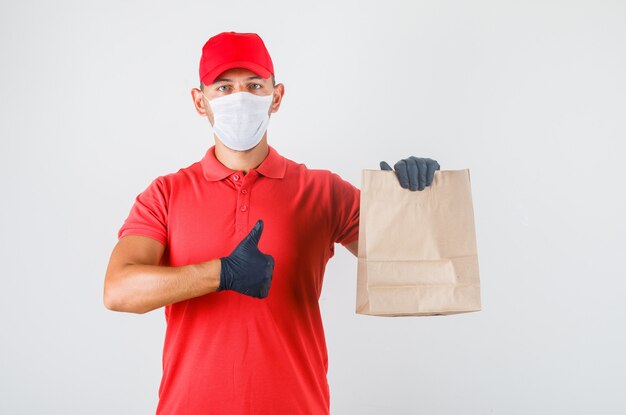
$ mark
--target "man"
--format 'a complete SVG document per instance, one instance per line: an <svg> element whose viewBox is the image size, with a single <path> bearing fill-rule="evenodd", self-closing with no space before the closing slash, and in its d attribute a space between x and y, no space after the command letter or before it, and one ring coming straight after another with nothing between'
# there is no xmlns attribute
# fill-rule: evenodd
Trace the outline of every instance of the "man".
<svg viewBox="0 0 626 415"><path fill-rule="evenodd" d="M144 313L164 306L167 323L157 414L327 414L329 410L329 390L327 380L327 352L318 302L326 263L334 254L334 243L340 243L357 256L360 190L328 170L314 170L285 158L266 142L269 115L278 111L284 94L284 85L275 83L273 64L261 38L257 34L225 32L210 38L203 48L200 66L200 88L193 88L191 92L196 111L212 123L215 143L200 161L171 174L158 177L138 197L118 234L119 240L112 253L105 280L104 301L107 308L117 311ZM438 165L434 160L411 157L395 164L402 187L419 191L431 184ZM381 162L381 169L392 170L385 162Z"/></svg>

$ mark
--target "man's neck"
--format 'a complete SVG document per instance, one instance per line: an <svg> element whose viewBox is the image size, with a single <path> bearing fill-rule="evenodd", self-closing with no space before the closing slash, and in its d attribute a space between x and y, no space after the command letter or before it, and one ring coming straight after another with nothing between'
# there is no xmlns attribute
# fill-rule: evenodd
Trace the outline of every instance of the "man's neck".
<svg viewBox="0 0 626 415"><path fill-rule="evenodd" d="M245 151L236 151L227 147L214 136L215 140L215 155L218 161L230 169L238 171L243 171L246 175L250 169L258 167L267 156L269 152L269 147L267 143L267 133L265 133L259 144L252 149Z"/></svg>

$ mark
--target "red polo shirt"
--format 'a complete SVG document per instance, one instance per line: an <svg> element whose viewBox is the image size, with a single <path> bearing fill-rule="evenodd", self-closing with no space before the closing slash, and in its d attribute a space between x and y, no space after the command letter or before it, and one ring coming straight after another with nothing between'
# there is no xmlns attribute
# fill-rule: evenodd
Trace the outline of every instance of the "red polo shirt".
<svg viewBox="0 0 626 415"><path fill-rule="evenodd" d="M261 300L230 291L216 292L165 306L167 326L163 355L163 374L159 391L158 414L327 414L329 410L329 389L327 381L327 352L318 300L320 295L326 263L334 255L334 243L348 244L358 238L360 190L328 170L314 170L283 157L270 145L268 155L260 165L246 174L229 169L216 159L213 147L209 148L202 160L171 174L158 177L137 197L128 217L119 231L118 236L141 235L152 237L166 246L163 265L176 266L197 263L229 255L259 219L264 219L264 230L259 243L259 250L273 256L275 261L272 284L267 298Z"/></svg>

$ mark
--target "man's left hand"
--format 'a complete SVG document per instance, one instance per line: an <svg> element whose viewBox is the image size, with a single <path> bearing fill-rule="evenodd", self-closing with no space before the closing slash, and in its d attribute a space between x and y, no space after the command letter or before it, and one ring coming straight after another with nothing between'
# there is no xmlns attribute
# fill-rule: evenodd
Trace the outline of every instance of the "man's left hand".
<svg viewBox="0 0 626 415"><path fill-rule="evenodd" d="M410 189L411 191L422 190L427 186L431 186L434 176L434 171L441 169L438 162L429 158L419 158L411 155L409 158L399 160L394 166L395 172L399 180L401 187ZM380 161L380 168L383 170L393 170L385 161Z"/></svg>

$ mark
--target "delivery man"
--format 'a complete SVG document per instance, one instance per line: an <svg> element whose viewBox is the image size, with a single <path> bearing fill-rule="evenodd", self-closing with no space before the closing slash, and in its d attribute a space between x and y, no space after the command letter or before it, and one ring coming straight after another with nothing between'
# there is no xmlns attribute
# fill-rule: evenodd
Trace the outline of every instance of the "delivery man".
<svg viewBox="0 0 626 415"><path fill-rule="evenodd" d="M157 177L136 199L121 229L107 268L104 287L104 306L115 311L143 313L165 306L166 328L157 414L329 414L329 399L327 350L318 302L326 264L334 254L334 243L340 243L356 256L359 221L359 189L328 170L313 170L284 157L266 142L269 115L278 111L284 94L284 84L275 84L273 63L261 37L253 33L223 32L209 39L203 48L199 71L201 86L190 91L196 111L213 125L215 145L209 148L200 161L173 173ZM395 171L402 187L418 191L431 184L439 165L435 160L412 157L396 162ZM382 169L391 170L387 163L381 162Z"/></svg>

